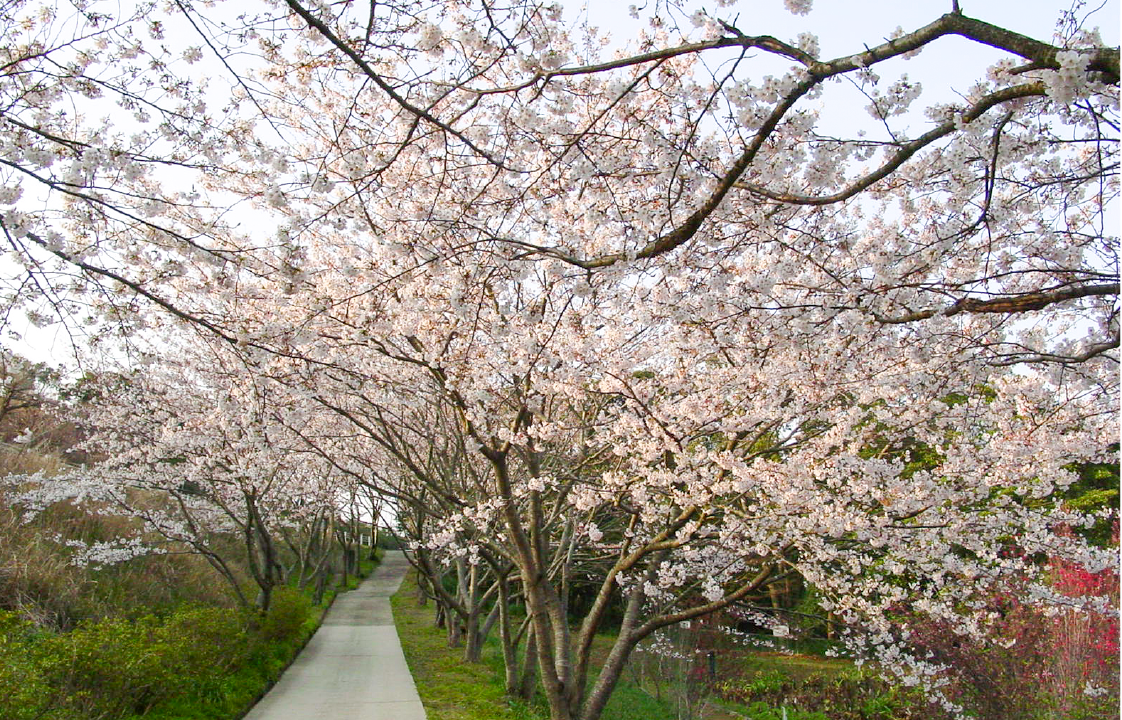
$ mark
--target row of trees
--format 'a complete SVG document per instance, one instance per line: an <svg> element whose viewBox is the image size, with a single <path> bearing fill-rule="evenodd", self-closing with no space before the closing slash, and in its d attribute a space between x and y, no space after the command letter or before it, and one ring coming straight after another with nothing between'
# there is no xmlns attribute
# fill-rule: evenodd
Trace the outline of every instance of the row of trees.
<svg viewBox="0 0 1122 720"><path fill-rule="evenodd" d="M1054 501L1075 479L1072 465L1116 459L1118 384L1117 120L1119 55L1072 13L1045 42L952 10L927 24L823 58L812 34L787 42L740 23L732 12L659 2L644 10L651 28L612 58L565 24L559 8L535 2L284 3L237 10L183 1L119 16L91 2L70 16L47 4L5 5L0 223L16 264L4 298L9 307L84 319L139 370L98 404L91 445L110 458L52 488L126 502L120 488L154 488L176 500L174 515L144 517L151 527L206 554L199 534L232 527L244 536L263 598L276 583L275 550L288 517L312 524L327 503L368 493L394 502L433 590L472 658L489 628L499 628L512 693L540 684L555 720L597 719L635 645L656 630L760 596L795 573L816 588L852 646L910 682L937 689L943 669L910 651L901 612L920 612L964 634L984 634L993 620L983 600L1013 577L1038 604L1111 605L1052 592L1040 554L1097 570L1117 563L1113 553L1056 530L1094 521ZM949 35L1001 50L1004 58L956 95L918 106L922 87L896 69L915 52L939 53ZM869 107L866 127L847 135L820 116L846 87ZM613 608L621 609L619 633L603 668L590 667L591 641ZM525 624L508 612L515 600L526 606ZM758 618L782 635L782 615Z"/></svg>
<svg viewBox="0 0 1122 720"><path fill-rule="evenodd" d="M330 583L357 573L363 547L372 553L383 503L366 489L341 481L324 462L310 462L297 450L285 446L284 426L271 423L262 403L236 385L192 384L184 364L130 375L87 375L67 385L45 367L5 352L0 382L4 397L0 426L8 437L0 457L0 492L32 532L42 512L85 518L61 534L48 519L39 542L51 544L75 566L97 568L155 554L193 554L206 560L239 606L267 611L275 588L288 584L315 588L313 599L317 604ZM6 593L0 599L3 607L20 607L19 599ZM118 518L101 528L96 518Z"/></svg>

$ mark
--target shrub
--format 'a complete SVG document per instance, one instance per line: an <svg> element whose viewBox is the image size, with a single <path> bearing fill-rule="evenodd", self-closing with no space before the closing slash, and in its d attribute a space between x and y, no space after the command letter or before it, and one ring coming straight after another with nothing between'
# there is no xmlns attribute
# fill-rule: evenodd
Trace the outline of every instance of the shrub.
<svg viewBox="0 0 1122 720"><path fill-rule="evenodd" d="M796 708L790 708L784 705L778 708L771 707L765 703L757 701L748 707L746 717L750 720L831 720L824 713L812 711L803 711Z"/></svg>
<svg viewBox="0 0 1122 720"><path fill-rule="evenodd" d="M990 598L988 607L997 617L991 629L992 639L979 640L959 635L947 624L914 617L909 623L915 641L935 659L948 667L948 696L980 720L1004 720L1008 718L1082 718L1117 717L1119 690L1117 617L1070 609L1049 614L1040 608L1020 601L1024 591L1015 586ZM1105 597L1117 606L1117 576L1112 572L1090 573L1080 567L1052 558L1050 564L1054 587L1063 594Z"/></svg>
<svg viewBox="0 0 1122 720"><path fill-rule="evenodd" d="M281 587L274 590L268 611L261 620L260 633L266 640L283 641L293 639L299 634L311 615L312 603L306 594L294 588Z"/></svg>
<svg viewBox="0 0 1122 720"><path fill-rule="evenodd" d="M378 535L376 546L385 550L396 550L403 549L405 543L401 541L398 537L388 532L382 531Z"/></svg>
<svg viewBox="0 0 1122 720"><path fill-rule="evenodd" d="M8 720L62 720L57 711L57 697L44 677L42 660L34 645L35 627L14 613L0 610L0 716Z"/></svg>
<svg viewBox="0 0 1122 720"><path fill-rule="evenodd" d="M159 622L154 616L147 616L133 622L118 618L105 619L94 623L84 623L70 633L54 636L45 644L47 673L52 685L60 689L75 709L88 714L115 717L133 712L143 713L153 705L175 693L178 668L165 662L170 649L159 637Z"/></svg>
<svg viewBox="0 0 1122 720"><path fill-rule="evenodd" d="M219 693L223 679L246 661L249 655L250 644L244 619L241 615L217 608L195 607L184 607L177 610L159 627L153 639L165 664L176 671L167 684L168 697L180 696L213 697Z"/></svg>
<svg viewBox="0 0 1122 720"><path fill-rule="evenodd" d="M799 719L826 718L833 720L902 720L924 718L936 719L946 717L941 711L931 706L918 694L904 692L883 679L869 673L855 673L837 676L814 673L798 680L774 669L754 673L746 677L723 681L715 687L720 698L748 706L749 717L763 720L780 717L782 708L787 708L789 720Z"/></svg>
<svg viewBox="0 0 1122 720"><path fill-rule="evenodd" d="M180 698L213 699L220 695L223 681L248 658L249 640L240 617L218 608L183 607L164 619L149 615L133 621L117 618L84 623L71 632L58 634L41 631L12 613L0 612L0 716L7 720L78 720L82 718L119 718L148 712L153 706Z"/></svg>

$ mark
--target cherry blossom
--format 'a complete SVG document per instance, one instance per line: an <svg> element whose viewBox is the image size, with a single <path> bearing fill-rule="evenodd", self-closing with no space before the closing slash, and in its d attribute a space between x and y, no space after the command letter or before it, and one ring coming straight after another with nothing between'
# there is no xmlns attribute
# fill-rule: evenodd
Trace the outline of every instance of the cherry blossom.
<svg viewBox="0 0 1122 720"><path fill-rule="evenodd" d="M1095 569L1117 566L1115 554L1056 531L1095 521L1056 500L1075 479L1073 465L1116 460L1118 385L1117 129L1119 54L1076 26L1054 41L1031 39L955 10L885 39L855 38L844 55L826 59L809 32L790 43L738 27L735 9L674 3L627 47L604 53L600 37L565 26L559 9L530 3L403 2L367 7L282 1L241 9L179 2L163 21L191 31L166 47L143 32L140 18L79 14L62 38L29 2L4 11L11 74L5 74L0 224L18 267L5 289L5 305L64 316L121 346L128 379L90 418L93 445L110 458L60 483L26 479L28 508L74 492L137 513L147 533L208 553L207 532L244 532L263 596L284 573L271 549L292 522L317 523L362 490L392 501L439 607L462 620L469 659L490 627L499 627L510 693L537 675L555 720L597 719L634 647L661 630L764 594L792 573L814 586L854 652L939 697L939 667L911 651L899 619L902 606L981 636L993 625L982 601L1007 578L1022 580L1031 603L1110 613L1117 609L1051 591L1037 553ZM935 78L902 75L899 63L951 35L999 49L1006 57L948 98L926 95ZM834 132L821 108L839 93L871 116L862 130ZM603 668L591 667L591 644L614 602L623 622ZM152 513L128 501L137 486L177 499L178 511ZM574 583L591 599L575 629L569 615ZM519 596L532 612L521 632L505 607ZM779 612L760 617L780 637L792 626ZM97 119L74 119L64 109L75 101ZM212 85L193 73L219 67Z"/></svg>

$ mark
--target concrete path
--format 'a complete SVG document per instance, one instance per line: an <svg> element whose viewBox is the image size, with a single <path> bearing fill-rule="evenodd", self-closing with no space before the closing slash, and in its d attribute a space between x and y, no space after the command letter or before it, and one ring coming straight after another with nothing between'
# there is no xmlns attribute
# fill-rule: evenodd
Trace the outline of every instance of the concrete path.
<svg viewBox="0 0 1122 720"><path fill-rule="evenodd" d="M408 567L408 562L400 551L390 551L373 575L358 588L338 596L319 630L277 683L248 714L244 720L425 720L426 716L404 658L390 608L389 598L397 589Z"/></svg>

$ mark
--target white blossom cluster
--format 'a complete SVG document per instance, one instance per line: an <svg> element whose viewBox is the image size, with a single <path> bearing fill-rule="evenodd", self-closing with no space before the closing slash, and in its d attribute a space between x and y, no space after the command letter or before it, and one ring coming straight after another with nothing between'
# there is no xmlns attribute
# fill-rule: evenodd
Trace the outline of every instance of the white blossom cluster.
<svg viewBox="0 0 1122 720"><path fill-rule="evenodd" d="M1056 53L1056 60L1060 67L1057 71L1046 73L1044 81L1047 87L1049 96L1056 102L1060 104L1070 104L1080 97L1085 95L1088 83L1087 67L1090 57L1086 54L1073 49Z"/></svg>

